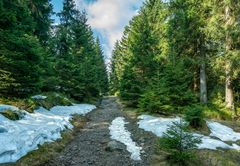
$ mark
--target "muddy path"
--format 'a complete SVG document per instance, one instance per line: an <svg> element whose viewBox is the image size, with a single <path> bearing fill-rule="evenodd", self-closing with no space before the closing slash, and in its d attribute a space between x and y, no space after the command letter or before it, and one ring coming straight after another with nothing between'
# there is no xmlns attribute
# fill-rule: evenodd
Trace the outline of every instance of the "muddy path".
<svg viewBox="0 0 240 166"><path fill-rule="evenodd" d="M146 166L150 165L151 156L154 152L155 138L153 135L138 128L137 123L137 119L129 117L125 112L121 111L121 107L116 101L116 97L108 97L103 99L102 103L99 109L97 109L86 115L88 121L82 130L78 132L73 140L65 148L60 154L59 156L50 161L45 165L50 166L91 166L89 165L98 166ZM135 161L130 158L130 154L125 147L121 150L110 151L106 150L108 143L112 141L110 137L108 128L111 123L116 117L124 117L130 123L126 125L126 129L132 133L132 138L138 145L142 147L144 152L141 155L142 161Z"/></svg>

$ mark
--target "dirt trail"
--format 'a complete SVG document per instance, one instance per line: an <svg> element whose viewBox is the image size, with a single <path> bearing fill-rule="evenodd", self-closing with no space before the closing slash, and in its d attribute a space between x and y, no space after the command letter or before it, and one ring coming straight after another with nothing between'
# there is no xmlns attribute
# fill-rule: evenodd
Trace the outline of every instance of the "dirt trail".
<svg viewBox="0 0 240 166"><path fill-rule="evenodd" d="M86 117L88 120L85 127L80 131L69 145L63 150L59 156L48 163L47 166L87 166L91 165L96 166L139 166L146 166L150 165L150 157L153 153L154 147L154 136L138 128L136 123L136 119L132 119L125 113L121 111L120 105L116 102L116 98L112 97L107 97L102 101L101 108L91 112ZM134 161L130 159L130 154L125 148L121 151L114 151L112 152L106 151L107 144L111 141L108 128L112 121L117 117L125 117L127 122L131 122L126 125L127 129L132 133L132 139L137 142L138 145L143 147L144 152L141 156L142 160L140 161Z"/></svg>

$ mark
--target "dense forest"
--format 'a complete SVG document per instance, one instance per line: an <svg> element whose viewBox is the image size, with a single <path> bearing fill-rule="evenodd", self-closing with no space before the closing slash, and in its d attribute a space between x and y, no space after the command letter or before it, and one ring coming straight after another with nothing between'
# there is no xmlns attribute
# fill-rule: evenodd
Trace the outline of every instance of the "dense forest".
<svg viewBox="0 0 240 166"><path fill-rule="evenodd" d="M174 165L185 166L189 165L218 166L239 165L240 161L240 7L240 0L104 0L0 0L0 166L4 164L16 166L52 166L107 165L124 166L141 165L146 166L153 165ZM111 62L108 67L107 54L114 44L111 40L116 39L125 25L124 31L121 38L116 42L112 51ZM93 24L92 19L102 23L100 28ZM106 13L102 10L111 11ZM130 18L129 24L125 26Z"/></svg>
<svg viewBox="0 0 240 166"><path fill-rule="evenodd" d="M125 29L122 39L115 44L112 60L110 78L110 90L112 94L117 94L131 106L137 106L144 110L156 113L180 113L188 108L198 107L215 112L222 111L233 117L239 107L240 99L240 37L240 27L239 23L240 13L240 1L232 0L172 0L166 1L150 0L145 2L138 15L133 18Z"/></svg>
<svg viewBox="0 0 240 166"><path fill-rule="evenodd" d="M63 10L57 14L60 20L59 24L55 25L50 17L54 14L52 5L49 0L28 0L24 1L20 0L11 1L7 0L1 0L0 3L0 89L0 96L5 98L10 97L25 98L37 93L52 91L64 93L77 100L82 101L106 93L108 89L108 78L102 49L98 39L95 38L91 29L87 22L86 13L77 10L75 6L74 0L64 0L63 5Z"/></svg>

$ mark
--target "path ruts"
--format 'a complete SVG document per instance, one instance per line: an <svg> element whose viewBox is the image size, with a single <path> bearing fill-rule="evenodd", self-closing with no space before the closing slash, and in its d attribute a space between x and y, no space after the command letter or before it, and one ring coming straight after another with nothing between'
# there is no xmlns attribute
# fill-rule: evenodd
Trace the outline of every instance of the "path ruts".
<svg viewBox="0 0 240 166"><path fill-rule="evenodd" d="M139 129L136 123L136 119L130 119L125 113L121 111L121 107L116 101L116 97L107 97L102 101L101 108L95 110L86 115L86 117L88 120L85 127L77 134L71 143L67 145L60 155L45 165L50 166L139 166L146 166L150 165L150 155L153 154L154 148L154 138L151 134ZM112 121L117 117L125 117L127 122L131 122L126 125L127 129L132 133L132 139L140 146L142 146L145 153L141 154L142 161L135 161L131 160L129 152L125 149L121 151L117 151L111 152L105 150L108 143L111 141L108 128Z"/></svg>

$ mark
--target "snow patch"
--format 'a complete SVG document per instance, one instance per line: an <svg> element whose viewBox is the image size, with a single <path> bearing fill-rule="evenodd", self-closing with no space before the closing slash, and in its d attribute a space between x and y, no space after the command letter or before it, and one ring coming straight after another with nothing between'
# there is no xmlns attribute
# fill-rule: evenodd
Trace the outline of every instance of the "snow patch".
<svg viewBox="0 0 240 166"><path fill-rule="evenodd" d="M36 95L31 97L33 99L39 100L43 100L47 98L47 96L40 95Z"/></svg>
<svg viewBox="0 0 240 166"><path fill-rule="evenodd" d="M6 110L16 111L19 110L17 107L9 105L6 105L0 104L0 112L2 112Z"/></svg>
<svg viewBox="0 0 240 166"><path fill-rule="evenodd" d="M96 108L95 106L86 104L75 104L77 105L67 107L63 106L58 106L51 109L53 111L49 111L41 107L33 113L31 114L25 111L24 111L24 117L20 120L16 121L12 121L8 119L1 115L0 116L0 163L16 162L19 159L25 155L29 152L33 150L38 149L38 145L41 145L47 142L52 142L60 138L61 138L61 131L67 129L72 129L73 125L70 123L71 115L76 114L84 115L92 110ZM2 106L1 104L0 109L12 108L14 109L18 107L8 106Z"/></svg>
<svg viewBox="0 0 240 166"><path fill-rule="evenodd" d="M137 118L141 119L139 123L138 121L139 127L139 128L144 129L146 131L152 132L153 133L159 137L162 137L164 132L166 132L169 127L169 125L172 125L174 121L175 122L180 122L180 118L179 117L173 118L160 118L162 117L157 118L149 115L142 115Z"/></svg>
<svg viewBox="0 0 240 166"><path fill-rule="evenodd" d="M96 109L96 106L87 104L73 104L73 106L56 106L50 109L51 113L56 114L54 115L67 116L75 114L79 114L84 115L88 113L94 109Z"/></svg>
<svg viewBox="0 0 240 166"><path fill-rule="evenodd" d="M198 145L198 149L208 149L215 150L218 148L229 149L233 149L240 150L240 146L236 145L238 144L233 144L232 146L225 143L222 141L227 141L232 140L230 141L235 141L239 139L240 133L235 133L232 129L220 124L221 123L213 122L207 122L208 125L211 131L211 132L210 136L214 136L222 140L219 140L215 139L208 136L201 135L196 133L194 133L194 135L201 138L202 142L202 143ZM153 133L159 137L162 137L164 132L166 132L170 125L174 122L180 122L180 118L179 117L173 118L168 118L156 117L148 115L142 115L138 117L141 120L138 122L139 128L140 128L146 131L152 132Z"/></svg>
<svg viewBox="0 0 240 166"><path fill-rule="evenodd" d="M112 123L109 128L110 132L111 138L112 139L116 140L126 145L127 146L127 150L131 153L131 159L136 160L141 160L140 154L141 152L142 147L137 146L136 142L134 142L131 138L131 133L125 129L125 124L127 124L128 123L123 120L126 120L122 117L118 117L112 121Z"/></svg>
<svg viewBox="0 0 240 166"><path fill-rule="evenodd" d="M217 122L207 122L207 124L211 131L211 136L214 136L222 140L223 141L232 141L234 142L240 140L240 133L234 132L233 129L230 128Z"/></svg>
<svg viewBox="0 0 240 166"><path fill-rule="evenodd" d="M240 150L240 146L239 146L235 144L231 145L233 146L227 144L220 140L214 139L208 136L206 136L194 133L194 135L200 137L202 141L202 143L198 145L198 149L206 149L217 150L217 148L230 149Z"/></svg>

